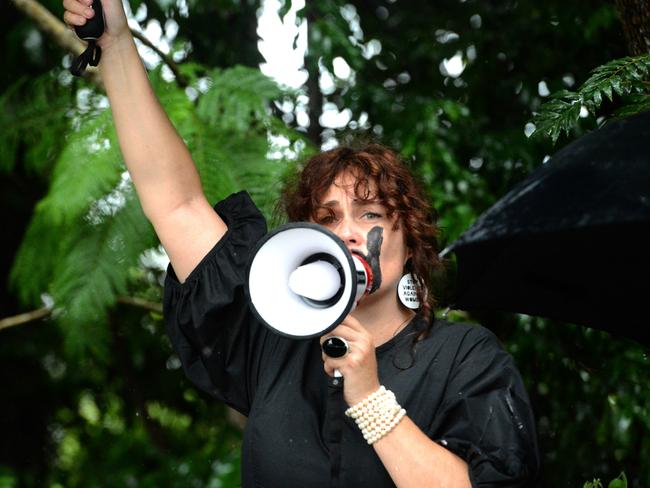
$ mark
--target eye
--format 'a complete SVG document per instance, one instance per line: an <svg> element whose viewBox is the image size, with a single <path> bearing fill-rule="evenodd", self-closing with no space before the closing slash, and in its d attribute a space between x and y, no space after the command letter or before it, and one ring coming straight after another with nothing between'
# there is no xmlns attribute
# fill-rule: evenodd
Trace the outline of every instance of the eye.
<svg viewBox="0 0 650 488"><path fill-rule="evenodd" d="M330 224L334 222L334 217L330 215L325 215L327 216L319 217L317 221L317 222L322 225L326 225Z"/></svg>
<svg viewBox="0 0 650 488"><path fill-rule="evenodd" d="M362 217L367 220L374 220L382 218L382 215L378 213L374 212L365 212Z"/></svg>
<svg viewBox="0 0 650 488"><path fill-rule="evenodd" d="M324 211L318 213L315 218L315 222L321 225L330 225L332 224L336 221L336 217L334 213L329 211Z"/></svg>

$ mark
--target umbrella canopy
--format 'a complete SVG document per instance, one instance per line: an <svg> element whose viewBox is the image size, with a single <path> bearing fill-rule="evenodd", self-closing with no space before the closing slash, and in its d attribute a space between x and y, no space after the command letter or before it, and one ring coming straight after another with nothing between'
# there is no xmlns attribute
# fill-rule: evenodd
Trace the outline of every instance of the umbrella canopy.
<svg viewBox="0 0 650 488"><path fill-rule="evenodd" d="M542 316L601 329L650 344L650 251L650 112L610 122L565 147L484 213L469 230L443 252L443 256L451 252L457 256L457 286L451 308L500 310Z"/></svg>

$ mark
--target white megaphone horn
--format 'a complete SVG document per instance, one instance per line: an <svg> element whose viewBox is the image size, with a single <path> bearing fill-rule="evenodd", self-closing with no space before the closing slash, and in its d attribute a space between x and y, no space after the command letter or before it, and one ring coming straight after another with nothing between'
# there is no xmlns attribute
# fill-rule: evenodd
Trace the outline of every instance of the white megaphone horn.
<svg viewBox="0 0 650 488"><path fill-rule="evenodd" d="M320 225L300 222L283 225L268 234L256 245L247 272L246 290L253 313L265 325L277 333L290 338L303 339L322 336L337 326L355 308L357 301L372 287L372 273L368 264L364 259L352 254L335 234Z"/></svg>

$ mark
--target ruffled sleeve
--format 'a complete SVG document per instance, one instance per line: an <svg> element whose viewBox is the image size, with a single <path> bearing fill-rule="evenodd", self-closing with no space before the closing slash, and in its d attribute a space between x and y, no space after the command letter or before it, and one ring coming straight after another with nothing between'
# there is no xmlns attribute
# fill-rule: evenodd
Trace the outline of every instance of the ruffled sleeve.
<svg viewBox="0 0 650 488"><path fill-rule="evenodd" d="M434 440L462 458L468 463L472 487L533 487L540 465L534 419L523 383L512 358L500 345L493 333L481 327L472 327L462 340L456 358L432 432Z"/></svg>
<svg viewBox="0 0 650 488"><path fill-rule="evenodd" d="M227 233L223 236L190 274L184 283L180 284L170 264L165 282L163 306L166 327L173 346L180 359L187 377L199 388L247 415L255 392L260 365L261 350L268 335L252 316L244 292L245 274L250 251L266 232L266 222L246 192L239 192L216 204L215 209L228 226Z"/></svg>

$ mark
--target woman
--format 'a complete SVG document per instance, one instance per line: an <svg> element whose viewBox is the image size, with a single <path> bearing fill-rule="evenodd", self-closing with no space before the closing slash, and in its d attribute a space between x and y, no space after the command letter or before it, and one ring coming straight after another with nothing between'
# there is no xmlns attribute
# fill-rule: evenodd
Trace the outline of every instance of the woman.
<svg viewBox="0 0 650 488"><path fill-rule="evenodd" d="M248 416L243 445L242 472L244 486L312 487L327 486L454 486L530 486L539 466L532 416L519 374L492 334L480 327L431 320L432 298L419 288L418 295L423 304L418 315L398 301L396 286L406 270L426 280L436 262L435 228L425 199L394 152L374 145L357 150L340 148L319 155L309 162L294 186L285 192L282 204L292 220L311 220L332 229L351 251L373 262L375 278L372 290L331 334L346 339L350 352L337 360L321 354L319 340L297 341L278 336L257 323L243 295L244 273L251 249L266 231L265 221L246 193L235 194L211 208L204 195L191 156L154 96L133 41L119 0L102 0L107 30L98 42L103 51L100 70L109 97L123 155L147 217L151 220L171 262L165 286L165 318L169 333L189 378L199 387ZM89 0L64 0L65 20L70 26L82 25L94 15ZM343 387L331 379L336 368L344 375Z"/></svg>

